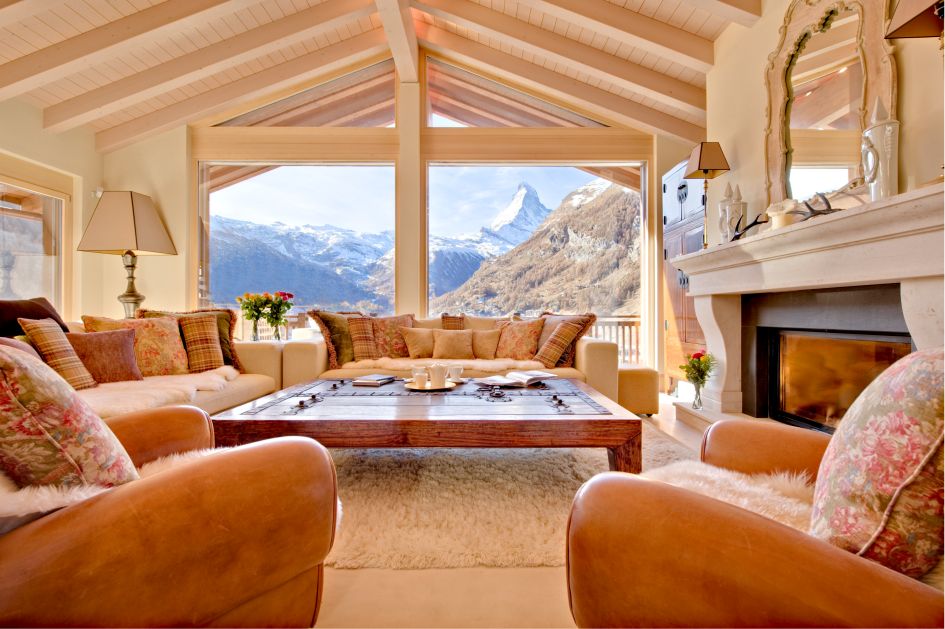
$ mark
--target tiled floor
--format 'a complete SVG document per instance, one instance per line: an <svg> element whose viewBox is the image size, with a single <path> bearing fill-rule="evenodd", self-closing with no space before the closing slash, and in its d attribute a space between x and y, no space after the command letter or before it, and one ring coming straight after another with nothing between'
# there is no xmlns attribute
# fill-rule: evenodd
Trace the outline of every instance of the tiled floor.
<svg viewBox="0 0 945 629"><path fill-rule="evenodd" d="M326 570L326 583L318 627L574 627L569 610L564 566L534 568L481 568L414 570L368 569L354 570ZM688 447L698 451L702 433L676 420L673 403L677 399L661 394L659 415L645 419Z"/></svg>

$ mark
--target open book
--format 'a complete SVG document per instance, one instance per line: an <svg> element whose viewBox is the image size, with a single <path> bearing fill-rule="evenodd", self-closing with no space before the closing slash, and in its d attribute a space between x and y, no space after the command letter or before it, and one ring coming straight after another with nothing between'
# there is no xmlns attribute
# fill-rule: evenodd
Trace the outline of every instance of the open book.
<svg viewBox="0 0 945 629"><path fill-rule="evenodd" d="M556 379L558 376L551 373L540 371L512 371L503 376L499 375L475 379L476 383L484 384L494 386L519 387L526 387L544 380Z"/></svg>

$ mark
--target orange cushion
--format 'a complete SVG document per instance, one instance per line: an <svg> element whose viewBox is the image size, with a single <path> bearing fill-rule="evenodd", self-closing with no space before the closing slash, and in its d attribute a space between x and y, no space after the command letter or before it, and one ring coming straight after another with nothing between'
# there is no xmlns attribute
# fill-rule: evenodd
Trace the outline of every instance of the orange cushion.
<svg viewBox="0 0 945 629"><path fill-rule="evenodd" d="M127 329L135 330L134 350L138 366L143 376L169 375L188 374L188 358L181 336L177 319L172 317L162 317L116 320L103 317L82 316L83 323L87 332L96 332Z"/></svg>
<svg viewBox="0 0 945 629"><path fill-rule="evenodd" d="M538 350L540 338L544 323L543 318L529 321L517 321L503 322L500 327L501 333L495 354L496 358L510 358L516 360L529 360L533 358Z"/></svg>

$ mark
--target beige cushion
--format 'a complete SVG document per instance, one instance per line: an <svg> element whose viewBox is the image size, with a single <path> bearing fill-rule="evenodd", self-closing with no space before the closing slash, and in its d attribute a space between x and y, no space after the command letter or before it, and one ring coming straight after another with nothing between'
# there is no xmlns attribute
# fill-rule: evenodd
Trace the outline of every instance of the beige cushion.
<svg viewBox="0 0 945 629"><path fill-rule="evenodd" d="M469 330L433 330L434 342L433 358L468 359L474 359L475 355L473 349L473 331Z"/></svg>
<svg viewBox="0 0 945 629"><path fill-rule="evenodd" d="M404 337L407 345L409 356L412 359L433 357L434 353L434 334L436 331L432 329L400 327L400 331Z"/></svg>
<svg viewBox="0 0 945 629"><path fill-rule="evenodd" d="M502 317L482 317L468 314L464 316L464 325L466 330L489 330L497 328L499 324L508 320L508 318Z"/></svg>
<svg viewBox="0 0 945 629"><path fill-rule="evenodd" d="M410 369L387 369L374 366L370 367L344 368L326 371L320 374L318 378L331 379L345 378L350 379L364 375L377 374L387 374L403 378L411 377ZM464 367L463 378L475 378L507 373L509 371L520 370L524 367L516 367L512 369L491 370L478 368L476 364L485 366L494 361L455 361L456 364L460 364ZM541 369L555 374L562 378L570 378L585 381L584 373L572 368ZM540 368L540 364L530 360L533 364L523 368ZM420 363L429 364L434 359L429 359ZM393 387L403 383L398 383L393 385L386 385ZM444 361L449 365L454 361Z"/></svg>
<svg viewBox="0 0 945 629"><path fill-rule="evenodd" d="M442 323L440 317L434 317L436 318L414 319L413 328L436 329L442 329Z"/></svg>
<svg viewBox="0 0 945 629"><path fill-rule="evenodd" d="M493 330L473 330L473 350L476 358L481 359L488 359L490 360L495 358L496 350L501 334L500 328Z"/></svg>
<svg viewBox="0 0 945 629"><path fill-rule="evenodd" d="M241 374L235 379L227 383L226 387L220 391L197 391L193 404L211 414L237 406L271 393L276 390L275 381L271 377L259 374Z"/></svg>

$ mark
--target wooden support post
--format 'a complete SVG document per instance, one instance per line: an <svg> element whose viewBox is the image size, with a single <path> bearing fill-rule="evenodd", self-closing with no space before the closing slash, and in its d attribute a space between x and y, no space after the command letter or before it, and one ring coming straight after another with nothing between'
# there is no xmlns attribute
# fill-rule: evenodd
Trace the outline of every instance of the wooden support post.
<svg viewBox="0 0 945 629"><path fill-rule="evenodd" d="M421 157L421 133L424 111L423 91L419 82L400 82L398 86L397 109L397 127L399 138L399 148L396 178L395 283L395 311L399 314L413 313L419 317L427 316L427 241L426 169Z"/></svg>

